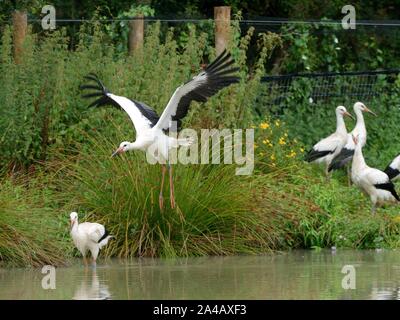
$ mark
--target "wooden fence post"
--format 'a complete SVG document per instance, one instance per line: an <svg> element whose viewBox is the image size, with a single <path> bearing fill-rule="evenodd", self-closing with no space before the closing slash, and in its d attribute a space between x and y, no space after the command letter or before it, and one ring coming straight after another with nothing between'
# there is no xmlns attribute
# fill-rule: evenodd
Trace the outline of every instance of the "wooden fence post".
<svg viewBox="0 0 400 320"><path fill-rule="evenodd" d="M23 49L23 42L24 42L27 31L27 16L26 12L15 10L12 15L13 29L13 35L14 55L14 59L15 63L19 64L21 61L21 57Z"/></svg>
<svg viewBox="0 0 400 320"><path fill-rule="evenodd" d="M215 40L216 54L219 55L223 50L227 48L230 37L230 21L231 7L227 6L221 6L217 7L214 7L215 32Z"/></svg>
<svg viewBox="0 0 400 320"><path fill-rule="evenodd" d="M140 49L143 45L144 37L144 16L141 14L136 17L136 19L129 22L128 48L129 55L131 55L136 51Z"/></svg>

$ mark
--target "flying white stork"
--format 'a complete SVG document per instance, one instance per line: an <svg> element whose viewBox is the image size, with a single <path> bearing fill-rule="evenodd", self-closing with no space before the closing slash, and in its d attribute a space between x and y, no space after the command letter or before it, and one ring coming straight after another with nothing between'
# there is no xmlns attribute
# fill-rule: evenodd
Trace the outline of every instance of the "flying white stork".
<svg viewBox="0 0 400 320"><path fill-rule="evenodd" d="M105 246L112 237L108 232L104 226L98 223L92 223L86 222L79 224L78 219L78 214L75 212L71 212L70 217L70 223L71 229L70 233L74 243L78 250L81 252L85 266L89 266L86 258L86 254L90 251L92 256L92 265L96 267L96 262L100 249Z"/></svg>
<svg viewBox="0 0 400 320"><path fill-rule="evenodd" d="M385 168L384 172L388 175L390 180L392 181L396 180L400 178L400 154L393 159L393 161Z"/></svg>
<svg viewBox="0 0 400 320"><path fill-rule="evenodd" d="M171 207L175 208L175 203L174 190L172 176L172 168L168 163L169 150L181 146L188 146L193 142L189 139L178 139L166 134L167 131L176 131L180 129L181 121L187 114L192 101L205 102L210 97L214 95L222 89L241 80L235 73L240 69L231 67L234 62L230 54L224 50L207 68L187 82L176 89L160 117L157 114L153 109L143 103L110 93L95 74L90 74L84 78L95 82L95 85L91 84L79 86L82 90L89 89L96 91L83 95L84 98L99 97L88 107L110 105L122 108L129 116L133 123L136 133L136 141L132 142L125 141L120 144L118 148L113 154L113 156L132 150L152 151L152 155L162 166L162 175L159 199L160 210L163 208L163 193L164 180L166 169L165 163L169 165L170 195Z"/></svg>
<svg viewBox="0 0 400 320"><path fill-rule="evenodd" d="M336 109L336 115L337 123L335 132L329 136L321 140L316 144L312 148L306 155L304 159L308 162L323 163L327 166L325 172L328 179L329 175L328 169L331 162L334 157L339 153L346 143L347 139L347 132L344 120L344 116L348 116L352 118L351 114L347 112L346 108L343 106L338 106Z"/></svg>
<svg viewBox="0 0 400 320"><path fill-rule="evenodd" d="M358 137L361 148L365 146L367 138L367 133L364 119L363 112L368 112L376 116L376 114L367 107L361 102L356 102L353 107L354 112L357 120L354 128L347 136L347 140L346 145L342 149L339 154L336 155L331 162L328 169L329 172L342 168L347 164L350 163L354 154L355 146L352 136ZM348 172L349 176L350 178L350 172Z"/></svg>
<svg viewBox="0 0 400 320"><path fill-rule="evenodd" d="M375 168L372 168L367 165L363 156L361 143L358 142L358 137L352 137L355 144L355 152L352 161L351 177L354 184L361 189L362 192L369 196L372 202L372 213L375 213L376 207L385 203L386 202L395 202L400 201L400 199L393 184L386 173Z"/></svg>

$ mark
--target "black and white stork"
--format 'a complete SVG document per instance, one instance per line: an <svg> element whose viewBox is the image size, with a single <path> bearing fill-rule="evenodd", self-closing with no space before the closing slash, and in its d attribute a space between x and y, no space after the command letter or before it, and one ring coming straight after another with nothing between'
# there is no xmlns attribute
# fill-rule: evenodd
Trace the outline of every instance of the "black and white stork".
<svg viewBox="0 0 400 320"><path fill-rule="evenodd" d="M351 162L355 149L355 145L353 141L353 136L358 137L361 148L365 146L367 138L367 133L364 119L363 112L367 112L377 116L376 114L367 107L361 102L356 102L353 107L354 112L357 120L354 128L347 136L347 140L346 144L342 149L339 154L334 157L331 162L329 166L328 171L336 170L342 168L347 164Z"/></svg>
<svg viewBox="0 0 400 320"><path fill-rule="evenodd" d="M102 224L96 223L85 222L79 224L78 219L78 214L75 212L71 212L70 217L70 223L71 229L70 233L74 243L78 250L81 252L85 266L89 265L88 264L86 258L87 251L90 251L92 258L92 262L93 266L96 266L96 262L100 249L106 245L110 239L115 236L110 235L106 229Z"/></svg>
<svg viewBox="0 0 400 320"><path fill-rule="evenodd" d="M167 131L179 131L181 124L181 120L187 115L191 101L206 102L208 98L214 95L222 89L240 81L236 73L240 69L232 66L234 62L231 56L225 49L217 58L202 71L187 82L176 89L160 117L152 108L141 102L129 99L125 97L111 94L95 74L90 74L84 78L95 83L79 86L83 90L95 90L84 95L84 98L98 97L89 107L93 106L98 107L106 105L111 105L123 109L129 116L133 123L136 133L136 141L132 142L125 141L120 144L118 148L113 154L113 156L132 150L141 150L146 152L151 148L152 154L157 161L162 164L162 171L161 188L159 198L159 203L161 210L163 207L163 188L166 169L165 163L168 163L169 150L181 146L188 146L193 142L189 139L178 139L166 134ZM174 187L172 177L172 168L169 164L170 190L170 194L171 208L175 207Z"/></svg>
<svg viewBox="0 0 400 320"><path fill-rule="evenodd" d="M363 156L361 143L358 142L358 137L352 137L355 145L355 152L352 161L351 177L354 184L361 189L361 191L370 197L372 204L372 213L375 213L376 207L385 203L386 202L396 202L400 201L400 198L396 192L394 184L390 180L388 175L384 172L375 168L372 168L367 165Z"/></svg>
<svg viewBox="0 0 400 320"><path fill-rule="evenodd" d="M389 165L385 168L384 172L389 176L390 180L394 181L400 178L400 154L396 156Z"/></svg>
<svg viewBox="0 0 400 320"><path fill-rule="evenodd" d="M323 163L327 166L325 171L327 179L329 177L329 173L328 169L331 162L334 157L339 153L346 143L347 139L347 131L344 120L344 116L348 116L352 118L351 114L347 112L346 108L343 106L338 106L336 109L336 117L337 123L335 132L327 137L321 140L316 144L312 148L305 156L305 160L308 162Z"/></svg>

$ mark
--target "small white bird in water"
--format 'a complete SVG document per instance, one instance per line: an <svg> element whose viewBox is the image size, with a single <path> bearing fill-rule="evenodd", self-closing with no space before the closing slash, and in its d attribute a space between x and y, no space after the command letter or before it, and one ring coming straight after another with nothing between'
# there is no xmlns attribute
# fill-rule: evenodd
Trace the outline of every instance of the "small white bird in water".
<svg viewBox="0 0 400 320"><path fill-rule="evenodd" d="M386 202L396 202L400 201L400 198L396 192L394 185L390 180L388 175L384 172L377 169L369 167L366 163L363 156L361 144L358 140L358 137L353 137L354 142L356 147L352 162L351 178L354 184L361 189L361 191L370 197L372 204L372 213L375 213L377 206L385 203Z"/></svg>
<svg viewBox="0 0 400 320"><path fill-rule="evenodd" d="M70 217L70 223L71 229L70 233L74 243L78 250L81 252L85 266L89 266L86 257L87 252L90 251L92 256L92 265L96 267L96 262L100 249L105 246L112 237L108 232L104 226L98 223L92 223L86 222L79 224L78 221L78 216L77 212L71 212Z"/></svg>

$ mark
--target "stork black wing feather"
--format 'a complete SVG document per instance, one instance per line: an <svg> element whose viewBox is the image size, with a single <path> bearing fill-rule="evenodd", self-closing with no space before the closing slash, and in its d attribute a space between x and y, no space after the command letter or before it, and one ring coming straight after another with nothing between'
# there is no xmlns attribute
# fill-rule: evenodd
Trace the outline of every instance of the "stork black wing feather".
<svg viewBox="0 0 400 320"><path fill-rule="evenodd" d="M177 121L179 130L181 121L187 114L189 109L190 103L193 101L202 102L206 102L208 98L216 94L220 90L232 84L240 82L240 77L233 75L240 69L231 67L234 62L230 54L225 50L203 71L206 75L206 80L184 96L182 96L179 102L174 116L172 116L172 121Z"/></svg>
<svg viewBox="0 0 400 320"><path fill-rule="evenodd" d="M327 155L333 152L331 151L316 151L318 150L311 149L305 156L305 161L310 162L314 161Z"/></svg>
<svg viewBox="0 0 400 320"><path fill-rule="evenodd" d="M389 164L385 169L384 171L388 176L390 180L391 180L400 174L400 171L391 167Z"/></svg>
<svg viewBox="0 0 400 320"><path fill-rule="evenodd" d="M220 60L224 57L227 52L227 51L225 48L222 53L211 63L209 64L207 68L210 70L216 65L220 62Z"/></svg>
<svg viewBox="0 0 400 320"><path fill-rule="evenodd" d="M146 118L150 120L151 124L151 128L152 127L158 122L159 118L159 117L155 110L154 110L150 107L144 103L139 101L133 100L132 100L140 111Z"/></svg>
<svg viewBox="0 0 400 320"><path fill-rule="evenodd" d="M99 107L107 105L110 105L119 109L124 109L117 101L110 97L110 93L104 85L97 76L95 73L90 73L84 77L84 78L92 82L91 83L82 85L79 86L80 90L88 92L81 97L85 98L92 98L96 97L97 99L92 102L88 107ZM142 102L131 100L142 115L150 121L150 127L154 126L158 122L159 118L158 114L151 108ZM134 122L135 123L134 119L131 120ZM95 84L92 83L95 82ZM86 91L89 90L89 92Z"/></svg>
<svg viewBox="0 0 400 320"><path fill-rule="evenodd" d="M380 189L388 191L394 196L397 201L400 201L400 198L395 189L395 187L393 183L391 182L386 182L388 183L374 184L374 186L378 189Z"/></svg>
<svg viewBox="0 0 400 320"><path fill-rule="evenodd" d="M329 166L328 171L336 170L342 168L348 163L352 160L355 151L356 150L352 149L343 148L339 154L334 158Z"/></svg>

